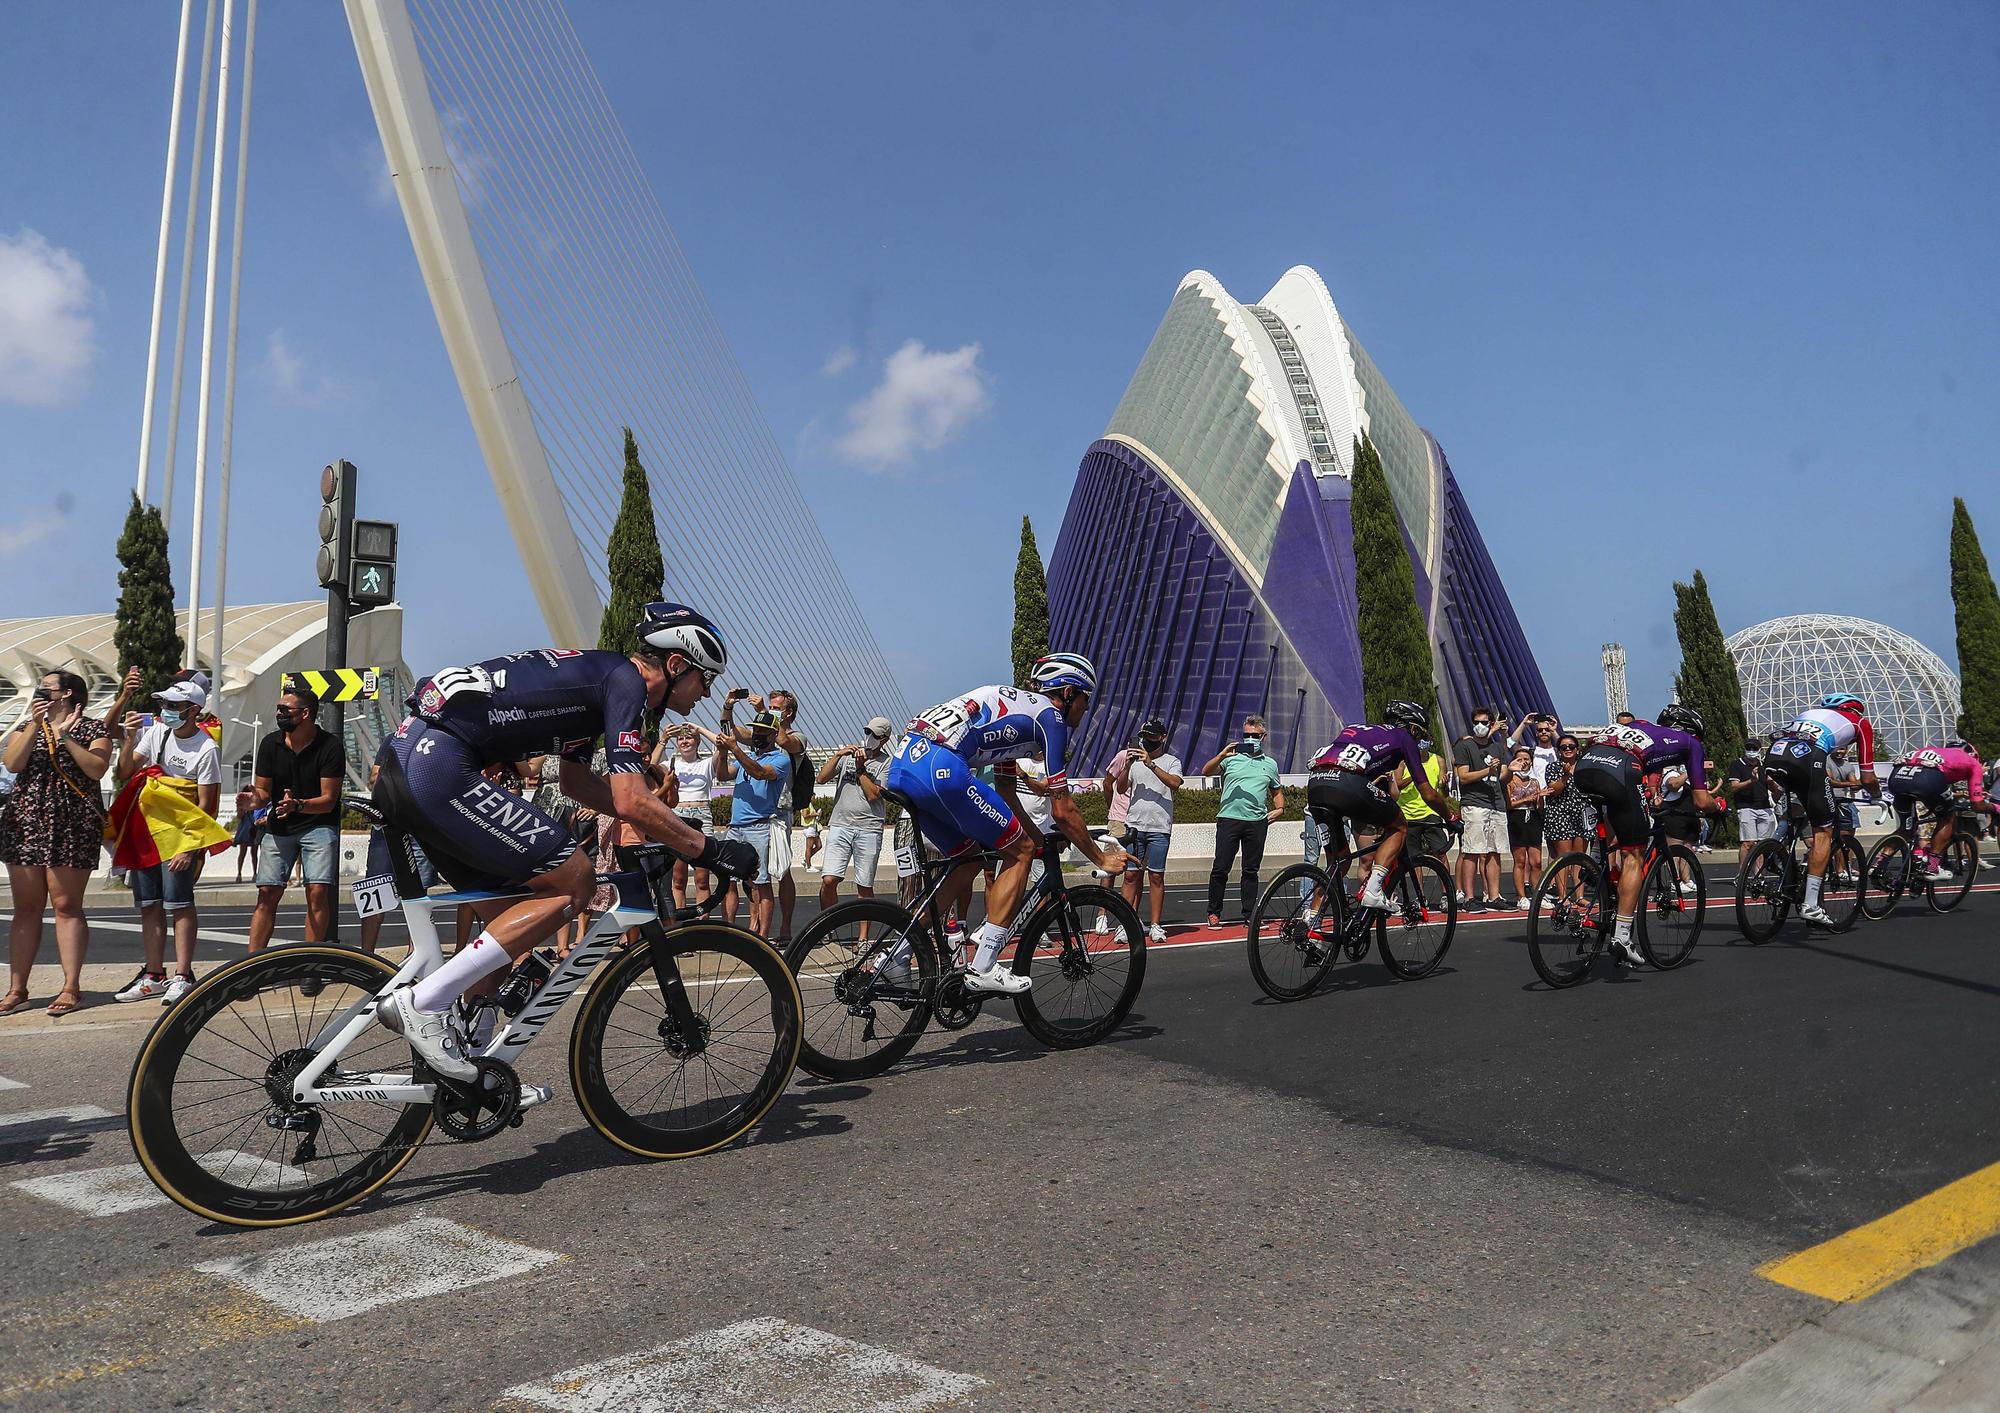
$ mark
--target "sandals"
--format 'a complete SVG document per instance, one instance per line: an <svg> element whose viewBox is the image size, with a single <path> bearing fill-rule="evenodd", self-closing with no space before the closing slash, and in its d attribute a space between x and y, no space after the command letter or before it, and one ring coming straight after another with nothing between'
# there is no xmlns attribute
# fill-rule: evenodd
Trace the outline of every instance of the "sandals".
<svg viewBox="0 0 2000 1413"><path fill-rule="evenodd" d="M29 1001L29 993L24 989L12 989L0 998L0 1016L11 1014L25 1007Z"/></svg>
<svg viewBox="0 0 2000 1413"><path fill-rule="evenodd" d="M64 1016L76 1010L82 1002L78 990L65 987L59 991L46 1010L46 1014L52 1017Z"/></svg>

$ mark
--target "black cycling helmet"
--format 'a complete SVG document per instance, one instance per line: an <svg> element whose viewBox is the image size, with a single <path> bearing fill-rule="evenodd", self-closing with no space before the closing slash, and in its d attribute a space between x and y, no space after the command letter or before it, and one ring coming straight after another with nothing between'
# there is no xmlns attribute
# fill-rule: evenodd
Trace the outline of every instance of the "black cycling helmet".
<svg viewBox="0 0 2000 1413"><path fill-rule="evenodd" d="M1661 709L1657 718L1658 724L1672 729L1684 731L1699 738L1705 738L1705 723L1700 713L1693 708L1677 703L1670 703Z"/></svg>
<svg viewBox="0 0 2000 1413"><path fill-rule="evenodd" d="M710 682L726 668L727 654L721 633L711 620L690 607L656 600L645 607L633 632L643 648L663 656L677 652Z"/></svg>
<svg viewBox="0 0 2000 1413"><path fill-rule="evenodd" d="M1427 709L1419 703L1404 699L1396 699L1387 703L1383 710L1383 717L1385 721L1419 732L1427 732L1430 722L1430 715Z"/></svg>

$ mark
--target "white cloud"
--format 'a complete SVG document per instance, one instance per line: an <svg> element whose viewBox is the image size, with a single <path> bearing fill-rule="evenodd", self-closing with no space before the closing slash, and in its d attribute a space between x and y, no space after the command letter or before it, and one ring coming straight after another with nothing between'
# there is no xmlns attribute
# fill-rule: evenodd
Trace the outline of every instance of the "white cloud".
<svg viewBox="0 0 2000 1413"><path fill-rule="evenodd" d="M310 367L304 355L291 345L283 330L274 328L268 338L263 370L275 400L283 404L305 407L323 407L348 397L349 390L345 385L323 372Z"/></svg>
<svg viewBox="0 0 2000 1413"><path fill-rule="evenodd" d="M847 412L849 426L836 445L838 454L848 461L882 472L906 465L920 451L938 450L962 432L990 404L989 377L978 365L982 345L973 342L951 352L929 350L918 340L909 340L885 361L883 380Z"/></svg>
<svg viewBox="0 0 2000 1413"><path fill-rule="evenodd" d="M849 370L857 363L859 355L852 345L842 345L831 352L822 364L820 371L822 376L835 377Z"/></svg>
<svg viewBox="0 0 2000 1413"><path fill-rule="evenodd" d="M68 524L68 514L60 508L55 512L15 522L0 524L0 559L7 559L58 533Z"/></svg>
<svg viewBox="0 0 2000 1413"><path fill-rule="evenodd" d="M81 393L98 355L93 312L100 298L81 261L71 252L52 245L39 233L25 227L15 236L0 235L0 401L30 406L55 406Z"/></svg>

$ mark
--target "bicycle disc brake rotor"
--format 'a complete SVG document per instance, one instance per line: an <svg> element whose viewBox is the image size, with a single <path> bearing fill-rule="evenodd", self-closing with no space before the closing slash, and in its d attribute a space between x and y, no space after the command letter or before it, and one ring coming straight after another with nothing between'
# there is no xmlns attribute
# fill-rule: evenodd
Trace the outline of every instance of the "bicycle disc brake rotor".
<svg viewBox="0 0 2000 1413"><path fill-rule="evenodd" d="M660 1022L657 1032L666 1050L677 1059L684 1060L707 1049L710 1033L709 1022L704 1016L692 1016L693 1026L692 1032L682 1026L671 1014Z"/></svg>
<svg viewBox="0 0 2000 1413"><path fill-rule="evenodd" d="M454 1140L474 1142L493 1136L517 1117L521 1090L517 1075L507 1064L484 1056L471 1061L480 1070L476 1078L462 1085L438 1077L433 1103L436 1126Z"/></svg>

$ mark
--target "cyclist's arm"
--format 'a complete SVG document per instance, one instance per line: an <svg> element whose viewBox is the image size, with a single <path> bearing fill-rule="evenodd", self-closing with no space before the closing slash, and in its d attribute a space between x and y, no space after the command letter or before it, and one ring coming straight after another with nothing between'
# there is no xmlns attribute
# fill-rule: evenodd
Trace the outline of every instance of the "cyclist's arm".
<svg viewBox="0 0 2000 1413"><path fill-rule="evenodd" d="M562 793L583 807L602 813L616 813L611 789L607 781L593 772L585 763L562 758L559 762L559 786Z"/></svg>
<svg viewBox="0 0 2000 1413"><path fill-rule="evenodd" d="M691 858L700 854L709 841L672 811L653 791L642 772L626 771L611 775L605 792L610 810L617 818L631 824L650 838L665 845L676 853ZM567 777L564 792L569 793Z"/></svg>
<svg viewBox="0 0 2000 1413"><path fill-rule="evenodd" d="M1082 817L1072 795L1066 790L1050 795L1052 822L1059 833L1079 850L1098 871L1111 872L1122 870L1125 852L1115 844L1109 851L1100 848Z"/></svg>

